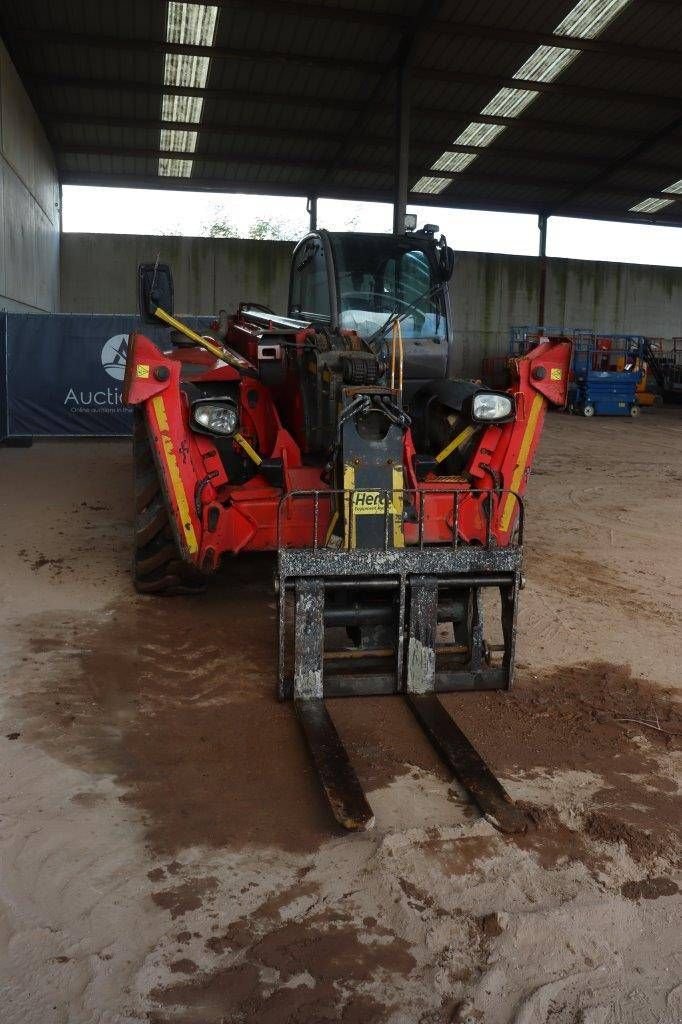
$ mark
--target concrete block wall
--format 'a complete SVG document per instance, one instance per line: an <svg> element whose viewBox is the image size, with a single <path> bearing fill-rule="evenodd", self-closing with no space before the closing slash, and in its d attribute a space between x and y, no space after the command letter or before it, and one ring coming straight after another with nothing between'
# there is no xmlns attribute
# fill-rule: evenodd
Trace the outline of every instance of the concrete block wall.
<svg viewBox="0 0 682 1024"><path fill-rule="evenodd" d="M212 314L222 308L232 312L240 301L260 302L278 311L287 310L289 270L293 243L242 239L219 239L188 237L66 233L62 235L61 249L62 271L62 313L133 313L137 310L136 273L138 262L153 262L157 257L172 266L175 286L175 309L178 314Z"/></svg>
<svg viewBox="0 0 682 1024"><path fill-rule="evenodd" d="M467 252L461 252L456 255L455 269L450 284L450 297L453 316L456 349L455 370L465 376L478 375L483 357L506 353L510 324L525 324L536 321L538 301L538 261L534 258Z"/></svg>
<svg viewBox="0 0 682 1024"><path fill-rule="evenodd" d="M234 311L239 301L259 301L278 311L286 311L289 268L293 243L250 240L83 234L65 234L62 238L62 312L131 313L136 311L136 263L160 258L173 266L176 290L175 307L178 313L212 314L222 307ZM682 269L572 260L552 259L548 261L545 322L552 325L666 337L682 335ZM484 356L506 353L510 325L537 324L539 267L537 258L468 252L459 253L450 287L454 318L457 373L478 376Z"/></svg>
<svg viewBox="0 0 682 1024"><path fill-rule="evenodd" d="M553 326L619 333L637 333L666 338L682 335L682 268L676 268L551 258L548 262L545 307L545 324ZM537 325L538 311L539 262L537 258L466 252L458 254L450 289L458 354L457 371L466 375L478 375L483 357L506 353L510 325Z"/></svg>
<svg viewBox="0 0 682 1024"><path fill-rule="evenodd" d="M53 153L41 125L5 47L0 39L0 310L42 312L59 310L60 215L59 210L60 190Z"/></svg>
<svg viewBox="0 0 682 1024"><path fill-rule="evenodd" d="M682 335L682 272L681 268L556 259L551 259L546 301L548 314L548 322L611 331L615 333L640 333L652 336L669 337Z"/></svg>

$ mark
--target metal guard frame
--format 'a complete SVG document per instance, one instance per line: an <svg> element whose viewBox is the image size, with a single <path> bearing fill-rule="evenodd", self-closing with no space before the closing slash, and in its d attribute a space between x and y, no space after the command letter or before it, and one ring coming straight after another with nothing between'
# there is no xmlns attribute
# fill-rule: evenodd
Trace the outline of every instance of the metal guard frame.
<svg viewBox="0 0 682 1024"><path fill-rule="evenodd" d="M278 514L278 535L286 502L300 498L314 500L313 544L308 548L279 546L276 585L278 604L278 695L281 700L365 694L412 694L483 689L505 689L511 686L515 653L517 596L521 585L523 521L523 501L517 493L506 490L453 491L453 541L445 544L424 544L422 504L418 507L418 543L399 548L389 546L389 491L385 492L383 549L327 548L319 544L319 499L345 495L347 491L295 491L281 498ZM394 672L366 677L369 685L359 691L357 683L344 684L342 677L323 678L324 597L325 588L397 589ZM469 665L463 670L437 672L435 664L438 589L469 589L473 595L472 642ZM500 588L504 654L501 666L485 665L480 590L492 586ZM457 536L458 508L463 498L474 493L491 494L485 544L462 543ZM489 521L502 495L513 493L519 508L519 542L502 548L495 545ZM286 598L293 591L295 598L296 681L286 678Z"/></svg>
<svg viewBox="0 0 682 1024"><path fill-rule="evenodd" d="M421 498L426 495L442 496L451 494L453 518L451 547L456 550L464 546L459 537L460 511L463 504L468 498L483 495L489 497L489 508L486 518L486 529L485 550L506 550L495 546L492 528L493 510L497 510L503 497L509 494L515 499L518 511L517 545L522 547L525 519L524 500L518 492L503 488L469 488L455 489L427 487L401 488L400 492L403 496ZM309 547L299 548L303 551L319 550L320 499L332 501L340 497L348 510L350 510L352 489L324 489L294 490L283 495L278 503L277 518L277 551L288 550L283 543L282 521L287 508L297 500L313 499L313 517L311 543ZM389 543L390 533L390 512L393 489L378 489L383 499L384 535L383 551L392 550ZM441 545L428 544L424 538L424 503L420 500L413 503L417 513L417 545L409 545L420 550ZM342 550L347 552L352 549L347 544Z"/></svg>

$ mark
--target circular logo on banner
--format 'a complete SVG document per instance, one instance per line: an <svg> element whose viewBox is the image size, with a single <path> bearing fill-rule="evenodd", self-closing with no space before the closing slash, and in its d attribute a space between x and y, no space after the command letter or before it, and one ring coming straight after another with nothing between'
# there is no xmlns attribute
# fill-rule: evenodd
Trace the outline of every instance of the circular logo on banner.
<svg viewBox="0 0 682 1024"><path fill-rule="evenodd" d="M105 343L102 349L101 358L102 365L105 371L113 378L123 382L128 348L128 334L118 334L108 339Z"/></svg>

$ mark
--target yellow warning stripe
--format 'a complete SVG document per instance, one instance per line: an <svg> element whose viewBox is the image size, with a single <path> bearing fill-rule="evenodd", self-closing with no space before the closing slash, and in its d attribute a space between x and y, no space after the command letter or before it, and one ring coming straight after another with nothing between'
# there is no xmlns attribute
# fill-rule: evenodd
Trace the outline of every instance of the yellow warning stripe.
<svg viewBox="0 0 682 1024"><path fill-rule="evenodd" d="M393 543L396 548L401 548L405 546L403 519L404 498L403 483L403 472L402 467L393 467L392 479L393 485L392 501L393 509Z"/></svg>
<svg viewBox="0 0 682 1024"><path fill-rule="evenodd" d="M346 505L344 509L344 544L347 550L356 549L356 518L352 511L352 493L355 489L355 468L351 465L345 463L343 474L343 485L344 491L342 499Z"/></svg>
<svg viewBox="0 0 682 1024"><path fill-rule="evenodd" d="M334 511L329 523L325 537L324 546L328 546L331 536L338 521L339 517L338 511Z"/></svg>
<svg viewBox="0 0 682 1024"><path fill-rule="evenodd" d="M440 464L443 461L454 451L472 436L475 431L475 427L468 426L457 435L440 453L435 456L435 461Z"/></svg>
<svg viewBox="0 0 682 1024"><path fill-rule="evenodd" d="M192 522L187 496L181 476L170 431L168 420L162 396L155 396L151 401L158 429L161 435L162 447L160 454L164 458L183 528L188 551L192 555L198 551L198 543Z"/></svg>
<svg viewBox="0 0 682 1024"><path fill-rule="evenodd" d="M511 479L510 492L518 492L522 477L525 471L531 446L535 433L537 422L545 400L541 394L537 393L534 397L521 445L516 466ZM500 521L500 528L505 531L508 529L517 499L514 493L507 493Z"/></svg>

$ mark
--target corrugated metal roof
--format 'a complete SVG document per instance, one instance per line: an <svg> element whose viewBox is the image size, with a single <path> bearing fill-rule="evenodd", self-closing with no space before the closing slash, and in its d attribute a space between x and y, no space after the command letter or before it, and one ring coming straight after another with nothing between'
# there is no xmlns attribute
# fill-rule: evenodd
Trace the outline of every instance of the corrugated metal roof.
<svg viewBox="0 0 682 1024"><path fill-rule="evenodd" d="M411 187L423 176L443 174L431 166L467 167L446 173L444 190L434 196L412 193L409 202L682 224L682 197L653 216L632 214L630 207L657 196L682 176L682 5L658 0L630 0L594 39L555 39L556 29L580 0L320 0L213 0L220 10L211 47L181 44L176 52L210 57L206 88L189 94L200 98L200 124L178 124L177 138L198 131L189 179L158 178L161 129L174 125L162 119L168 0L50 0L2 0L0 30L54 145L63 182L127 184L390 200L393 182L395 65L411 43ZM577 55L552 79L536 86L533 101L516 118L482 113L500 88L514 88L514 77L541 45ZM483 148L455 144L470 123L496 126L493 132L467 132L466 140L482 138Z"/></svg>

